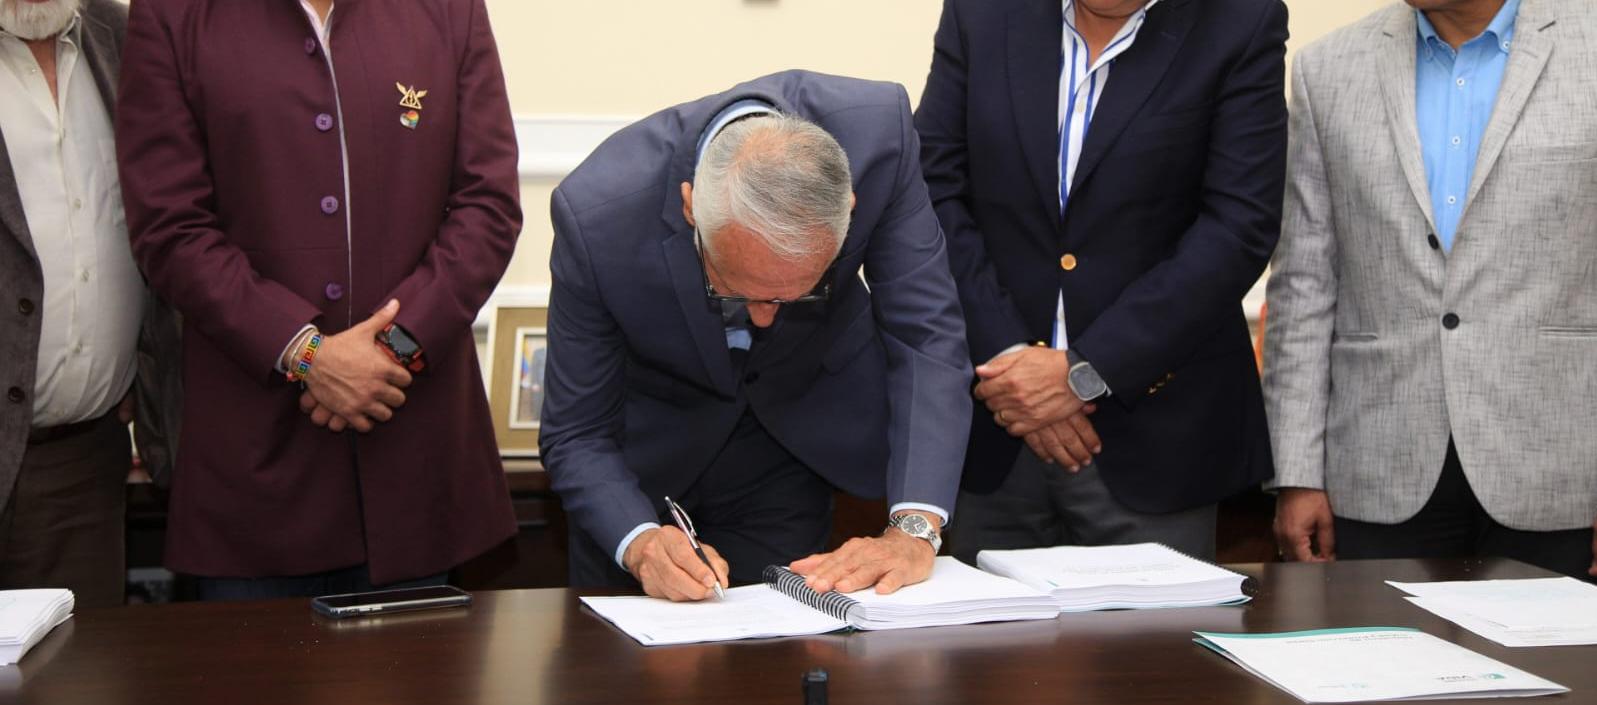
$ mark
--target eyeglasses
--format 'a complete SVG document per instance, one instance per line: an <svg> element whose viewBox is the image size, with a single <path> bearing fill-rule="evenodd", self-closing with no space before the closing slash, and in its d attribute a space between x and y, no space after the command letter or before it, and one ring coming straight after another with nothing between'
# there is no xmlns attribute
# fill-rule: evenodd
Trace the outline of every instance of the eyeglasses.
<svg viewBox="0 0 1597 705"><path fill-rule="evenodd" d="M825 302L829 300L831 292L831 283L836 265L835 259L825 270L816 286L808 293L792 299L759 299L719 293L709 279L708 272L711 266L705 254L701 232L695 227L695 238L701 261L701 274L707 298L714 302L736 304L764 304L777 305Z"/></svg>

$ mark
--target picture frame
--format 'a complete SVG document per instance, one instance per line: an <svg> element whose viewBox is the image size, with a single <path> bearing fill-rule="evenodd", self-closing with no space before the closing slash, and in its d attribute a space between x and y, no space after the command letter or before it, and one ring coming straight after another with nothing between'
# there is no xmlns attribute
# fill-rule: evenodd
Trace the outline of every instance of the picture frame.
<svg viewBox="0 0 1597 705"><path fill-rule="evenodd" d="M489 359L488 394L496 439L502 458L538 458L539 413L542 401L542 371L546 360L548 311L546 306L507 306L494 309L488 333L487 350Z"/></svg>

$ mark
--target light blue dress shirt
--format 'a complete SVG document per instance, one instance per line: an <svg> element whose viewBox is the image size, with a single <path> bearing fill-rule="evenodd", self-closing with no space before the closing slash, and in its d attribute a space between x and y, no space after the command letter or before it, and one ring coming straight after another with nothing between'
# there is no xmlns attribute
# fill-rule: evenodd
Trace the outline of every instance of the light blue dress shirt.
<svg viewBox="0 0 1597 705"><path fill-rule="evenodd" d="M1416 72L1417 126L1437 234L1443 248L1450 252L1457 232L1480 148L1507 65L1520 0L1508 0L1483 33L1463 44L1457 51L1440 38L1431 22L1419 10Z"/></svg>

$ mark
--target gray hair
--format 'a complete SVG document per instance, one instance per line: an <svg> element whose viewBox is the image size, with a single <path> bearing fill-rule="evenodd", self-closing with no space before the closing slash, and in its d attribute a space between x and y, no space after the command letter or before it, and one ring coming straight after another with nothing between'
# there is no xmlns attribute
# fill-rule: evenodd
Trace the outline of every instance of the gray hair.
<svg viewBox="0 0 1597 705"><path fill-rule="evenodd" d="M714 136L705 150L695 174L692 204L694 219L710 251L716 234L733 223L749 230L783 260L799 261L825 254L828 258L837 254L848 231L852 202L851 174L845 151L831 135L803 118L770 113L736 121Z"/></svg>

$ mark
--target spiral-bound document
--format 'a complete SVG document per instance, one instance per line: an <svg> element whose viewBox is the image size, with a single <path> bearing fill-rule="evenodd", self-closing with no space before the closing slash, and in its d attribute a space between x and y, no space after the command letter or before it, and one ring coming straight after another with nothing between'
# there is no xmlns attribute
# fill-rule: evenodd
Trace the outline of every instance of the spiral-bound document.
<svg viewBox="0 0 1597 705"><path fill-rule="evenodd" d="M929 579L885 596L870 589L844 594L834 592L818 593L805 585L803 578L779 566L766 567L764 584L727 589L727 599L678 604L647 597L581 597L589 608L646 646L819 634L848 629L876 630L1054 618L1059 610L1053 599L1016 581L977 570L951 557L940 557Z"/></svg>

